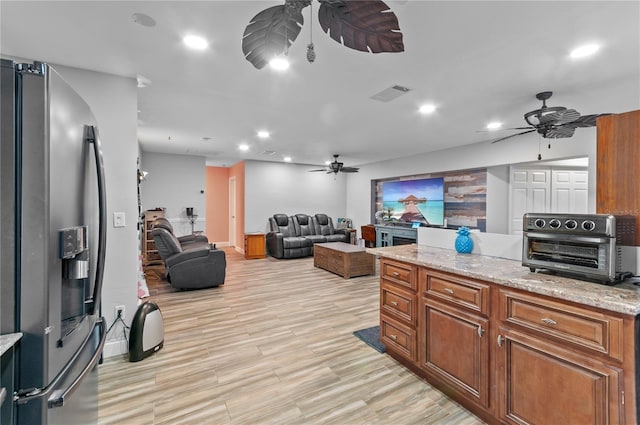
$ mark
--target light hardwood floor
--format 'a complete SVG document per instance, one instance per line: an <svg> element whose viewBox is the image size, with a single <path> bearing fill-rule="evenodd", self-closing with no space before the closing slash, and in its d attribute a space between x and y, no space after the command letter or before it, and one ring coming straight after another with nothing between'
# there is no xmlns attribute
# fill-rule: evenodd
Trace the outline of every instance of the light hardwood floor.
<svg viewBox="0 0 640 425"><path fill-rule="evenodd" d="M356 330L377 325L379 320L379 275L346 279L314 267L312 258L289 260L264 259L246 260L232 249L226 249L228 266L225 285L215 288L192 291L177 291L161 280L153 279L154 270L147 270L151 299L159 305L165 324L165 341L162 350L139 362L131 363L124 357L109 358L99 368L99 424L137 425L160 424L484 424L480 420L417 377L387 355L378 353L351 334Z"/></svg>

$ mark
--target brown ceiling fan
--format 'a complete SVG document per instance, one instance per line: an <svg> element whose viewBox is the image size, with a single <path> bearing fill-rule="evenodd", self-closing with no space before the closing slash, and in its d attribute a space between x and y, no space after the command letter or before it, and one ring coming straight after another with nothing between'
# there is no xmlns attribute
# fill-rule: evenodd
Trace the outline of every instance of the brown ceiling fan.
<svg viewBox="0 0 640 425"><path fill-rule="evenodd" d="M320 4L318 18L321 28L333 39L349 48L365 52L377 53L386 52L403 52L404 47L397 17L382 0L317 0ZM304 23L302 9L312 4L312 0L285 0L285 4L267 8L253 17L243 33L242 49L246 59L257 69L261 69L274 57L286 53L299 34ZM307 48L307 58L311 63L316 59L312 40Z"/></svg>
<svg viewBox="0 0 640 425"><path fill-rule="evenodd" d="M309 170L309 172L316 172L323 171L329 174L333 173L337 175L339 172L346 173L355 173L359 171L359 168L355 167L345 167L343 162L338 161L339 154L333 154L334 161L328 164L327 167L320 169Z"/></svg>
<svg viewBox="0 0 640 425"><path fill-rule="evenodd" d="M596 126L596 121L599 116L611 115L608 113L595 114L582 116L574 109L570 109L560 106L547 106L546 101L552 96L553 92L549 91L539 93L535 95L537 99L543 102L541 108L525 113L524 118L529 126L510 128L507 130L525 130L518 133L492 140L492 143L496 143L521 135L529 133L536 132L544 138L551 139L568 138L572 137L576 129L580 127L591 127Z"/></svg>

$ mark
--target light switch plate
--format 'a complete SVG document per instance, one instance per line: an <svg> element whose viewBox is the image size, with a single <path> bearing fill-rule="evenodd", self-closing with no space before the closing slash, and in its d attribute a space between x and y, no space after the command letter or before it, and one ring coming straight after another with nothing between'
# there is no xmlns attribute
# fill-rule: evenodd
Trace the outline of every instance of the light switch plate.
<svg viewBox="0 0 640 425"><path fill-rule="evenodd" d="M113 215L113 226L116 228L120 227L124 227L126 226L125 217L125 212L114 212Z"/></svg>

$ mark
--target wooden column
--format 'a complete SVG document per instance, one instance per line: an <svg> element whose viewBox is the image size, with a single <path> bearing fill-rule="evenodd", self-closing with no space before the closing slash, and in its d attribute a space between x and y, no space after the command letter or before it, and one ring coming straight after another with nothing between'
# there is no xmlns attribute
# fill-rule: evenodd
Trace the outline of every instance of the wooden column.
<svg viewBox="0 0 640 425"><path fill-rule="evenodd" d="M632 215L636 217L636 246L640 246L640 110L597 118L597 165L596 212L604 214L625 215Z"/></svg>

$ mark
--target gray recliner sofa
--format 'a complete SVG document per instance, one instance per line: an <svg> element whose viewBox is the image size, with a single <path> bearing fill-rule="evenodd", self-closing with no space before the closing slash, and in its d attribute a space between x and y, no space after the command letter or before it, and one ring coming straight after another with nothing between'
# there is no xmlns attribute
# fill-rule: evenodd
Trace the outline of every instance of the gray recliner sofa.
<svg viewBox="0 0 640 425"><path fill-rule="evenodd" d="M325 214L317 214L313 217L305 214L297 214L290 216L283 214L275 214L269 218L270 230L266 236L267 250L272 257L280 259L299 258L313 255L313 247L314 243L335 242L345 242L349 239L345 231L334 229L332 219Z"/></svg>
<svg viewBox="0 0 640 425"><path fill-rule="evenodd" d="M163 217L158 217L153 223L152 228L162 228L166 230L176 237L178 241L183 249L187 249L196 247L200 247L209 245L209 241L206 235L194 235L176 236L172 225L169 220Z"/></svg>
<svg viewBox="0 0 640 425"><path fill-rule="evenodd" d="M160 255L165 263L167 279L173 287L181 289L196 289L212 287L224 284L226 272L226 259L225 252L217 249L212 245L207 244L198 246L190 246L185 250L176 237L167 230L161 227L154 227L151 232Z"/></svg>

